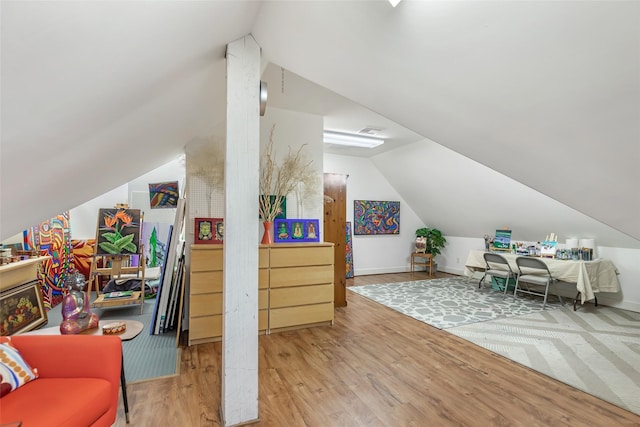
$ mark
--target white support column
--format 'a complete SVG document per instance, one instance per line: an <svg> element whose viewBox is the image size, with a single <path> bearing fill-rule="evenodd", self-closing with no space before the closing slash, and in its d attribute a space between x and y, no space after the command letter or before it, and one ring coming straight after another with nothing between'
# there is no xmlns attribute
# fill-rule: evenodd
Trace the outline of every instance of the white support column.
<svg viewBox="0 0 640 427"><path fill-rule="evenodd" d="M258 419L258 250L259 234L258 209L259 167L259 112L260 48L250 34L227 45L226 59L227 63L227 124L225 166L225 216L223 298L222 382L221 414L223 426L231 426L245 424Z"/></svg>

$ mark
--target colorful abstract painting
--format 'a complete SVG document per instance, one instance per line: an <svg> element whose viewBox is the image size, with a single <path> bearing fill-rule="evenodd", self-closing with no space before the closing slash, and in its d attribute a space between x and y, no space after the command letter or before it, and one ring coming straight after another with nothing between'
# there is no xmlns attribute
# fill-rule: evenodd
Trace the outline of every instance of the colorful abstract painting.
<svg viewBox="0 0 640 427"><path fill-rule="evenodd" d="M139 209L109 208L103 208L99 210L97 230L97 254L101 255L136 254L139 252L140 244L140 225L141 213Z"/></svg>
<svg viewBox="0 0 640 427"><path fill-rule="evenodd" d="M179 197L179 190L178 181L172 181L174 182L152 183L149 184L150 205L151 209L169 208L176 208Z"/></svg>
<svg viewBox="0 0 640 427"><path fill-rule="evenodd" d="M394 234L399 234L400 214L400 201L381 201L359 200L354 200L354 235L361 235Z"/></svg>
<svg viewBox="0 0 640 427"><path fill-rule="evenodd" d="M72 248L72 256L71 271L75 270L82 274L89 283L91 265L95 248L95 239L88 239L86 240L71 240ZM85 290L88 290L88 284Z"/></svg>
<svg viewBox="0 0 640 427"><path fill-rule="evenodd" d="M38 226L25 230L23 234L24 240L24 246L26 250L38 250L41 255L50 256L50 259L44 261L37 276L42 288L45 309L49 310L62 301L64 294L64 282L71 269L72 262L71 239L70 235L69 212L64 213L42 223Z"/></svg>
<svg viewBox="0 0 640 427"><path fill-rule="evenodd" d="M351 222L346 222L346 244L345 248L346 256L346 278L354 278L353 264L353 260L352 237L352 226Z"/></svg>

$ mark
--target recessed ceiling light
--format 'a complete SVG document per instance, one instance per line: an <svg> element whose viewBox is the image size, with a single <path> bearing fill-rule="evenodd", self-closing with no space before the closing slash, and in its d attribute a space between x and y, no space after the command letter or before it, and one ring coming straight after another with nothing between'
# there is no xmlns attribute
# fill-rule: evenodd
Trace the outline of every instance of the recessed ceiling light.
<svg viewBox="0 0 640 427"><path fill-rule="evenodd" d="M394 8L399 4L401 0L389 0L389 2Z"/></svg>

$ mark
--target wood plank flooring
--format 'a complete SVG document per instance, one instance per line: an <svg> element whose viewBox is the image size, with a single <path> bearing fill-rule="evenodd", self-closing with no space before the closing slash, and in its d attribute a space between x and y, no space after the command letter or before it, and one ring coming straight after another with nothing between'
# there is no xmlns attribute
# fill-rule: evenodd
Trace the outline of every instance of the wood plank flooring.
<svg viewBox="0 0 640 427"><path fill-rule="evenodd" d="M261 336L259 340L259 406L260 426L585 426L640 425L639 416L565 385L443 331L436 329L347 291L348 306L336 309L334 325ZM132 426L219 426L221 343L186 346L182 352L181 370L178 376L127 385ZM372 276L361 276L347 281L349 285L428 279L426 273L400 273ZM116 426L126 426L121 402Z"/></svg>

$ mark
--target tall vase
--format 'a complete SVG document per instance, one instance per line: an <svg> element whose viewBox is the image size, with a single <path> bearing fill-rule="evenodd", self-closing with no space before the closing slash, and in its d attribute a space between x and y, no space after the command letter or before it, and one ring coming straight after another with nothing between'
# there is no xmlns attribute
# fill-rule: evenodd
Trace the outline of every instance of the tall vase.
<svg viewBox="0 0 640 427"><path fill-rule="evenodd" d="M273 223L270 221L265 221L263 222L264 232L261 243L264 244L271 244L275 241L273 240L272 227Z"/></svg>

